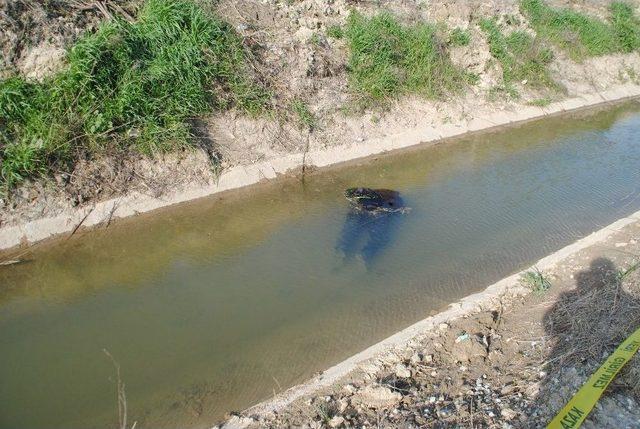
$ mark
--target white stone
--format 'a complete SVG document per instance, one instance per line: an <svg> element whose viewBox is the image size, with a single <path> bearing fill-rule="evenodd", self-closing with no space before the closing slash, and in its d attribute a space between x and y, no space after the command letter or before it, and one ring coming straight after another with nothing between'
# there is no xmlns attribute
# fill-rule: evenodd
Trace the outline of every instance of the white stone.
<svg viewBox="0 0 640 429"><path fill-rule="evenodd" d="M313 37L314 31L306 27L302 27L294 34L294 38L300 42L302 43L306 43L308 41Z"/></svg>
<svg viewBox="0 0 640 429"><path fill-rule="evenodd" d="M368 386L355 394L351 400L353 405L359 405L370 408L381 409L389 408L398 403L401 399L401 395L397 392L395 392L386 387L378 386Z"/></svg>
<svg viewBox="0 0 640 429"><path fill-rule="evenodd" d="M328 425L332 428L337 428L344 424L345 419L343 417L339 416L335 416L329 420Z"/></svg>
<svg viewBox="0 0 640 429"><path fill-rule="evenodd" d="M411 376L411 372L405 365L401 364L397 364L394 371L395 375L400 378L410 378Z"/></svg>
<svg viewBox="0 0 640 429"><path fill-rule="evenodd" d="M255 421L251 418L246 417L232 416L222 427L222 429L245 429Z"/></svg>
<svg viewBox="0 0 640 429"><path fill-rule="evenodd" d="M501 416L505 418L507 420L512 420L517 417L517 413L511 409L509 408L505 408L501 410Z"/></svg>

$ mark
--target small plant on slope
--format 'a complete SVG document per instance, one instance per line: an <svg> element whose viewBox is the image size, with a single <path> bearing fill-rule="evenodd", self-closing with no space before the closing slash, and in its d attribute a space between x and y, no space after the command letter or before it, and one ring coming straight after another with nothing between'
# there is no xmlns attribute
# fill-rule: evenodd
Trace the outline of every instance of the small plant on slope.
<svg viewBox="0 0 640 429"><path fill-rule="evenodd" d="M528 287L535 293L539 295L542 295L548 291L551 287L550 281L546 278L542 272L535 268L534 270L528 271L524 273L521 277L521 282Z"/></svg>
<svg viewBox="0 0 640 429"><path fill-rule="evenodd" d="M449 38L450 43L454 46L468 46L471 41L471 36L468 31L461 28L454 28L451 32Z"/></svg>
<svg viewBox="0 0 640 429"><path fill-rule="evenodd" d="M498 25L495 19L485 19L480 22L480 27L486 34L491 55L499 62L502 68L503 83L508 93L517 94L513 88L514 83L525 81L534 88L560 90L559 86L552 78L548 70L548 66L553 59L553 54L550 49L543 46L529 34L523 31L514 31L505 36Z"/></svg>

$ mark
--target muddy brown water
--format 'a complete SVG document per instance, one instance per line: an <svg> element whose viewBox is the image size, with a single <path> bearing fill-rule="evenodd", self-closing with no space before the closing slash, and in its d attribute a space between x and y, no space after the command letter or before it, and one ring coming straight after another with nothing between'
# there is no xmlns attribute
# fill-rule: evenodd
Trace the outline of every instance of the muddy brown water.
<svg viewBox="0 0 640 429"><path fill-rule="evenodd" d="M141 428L209 427L230 410L238 410L263 400L405 327L617 219L640 209L640 104L632 103L604 110L567 115L370 160L308 176L305 182L287 179L124 220L100 230L34 247L24 264L0 268L0 428L112 428L117 426L116 390L113 366L102 350L107 349L120 364L127 397L129 420ZM361 185L399 190L411 212L382 220L350 215L342 190Z"/></svg>

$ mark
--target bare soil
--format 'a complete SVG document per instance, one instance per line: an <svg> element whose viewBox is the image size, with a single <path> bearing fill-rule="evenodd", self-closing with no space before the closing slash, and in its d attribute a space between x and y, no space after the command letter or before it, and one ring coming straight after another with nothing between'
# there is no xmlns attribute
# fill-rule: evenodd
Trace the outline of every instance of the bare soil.
<svg viewBox="0 0 640 429"><path fill-rule="evenodd" d="M259 427L290 427L309 428L342 427L407 428L421 427L438 428L458 427L473 428L543 428L615 348L622 341L640 325L640 221L611 236L605 243L592 246L558 264L557 268L544 274L551 283L551 289L542 294L508 295L494 308L442 324L435 331L426 332L404 349L391 351L360 366L359 370L327 389L296 401L279 414L234 416L229 423ZM587 428L640 428L640 356L635 356L609 387L583 426Z"/></svg>

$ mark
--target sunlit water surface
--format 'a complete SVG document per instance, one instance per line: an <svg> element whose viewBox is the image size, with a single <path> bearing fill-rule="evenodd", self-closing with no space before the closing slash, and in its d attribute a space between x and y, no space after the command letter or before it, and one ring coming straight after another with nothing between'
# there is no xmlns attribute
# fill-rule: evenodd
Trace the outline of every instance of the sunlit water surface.
<svg viewBox="0 0 640 429"><path fill-rule="evenodd" d="M429 148L408 151L308 176L304 184L292 178L126 220L101 230L35 247L28 263L0 268L0 428L116 428L117 412L114 368L102 349L107 349L120 364L126 389L130 423L137 421L137 428L208 427L229 410L238 410L269 397L364 348L609 223L640 208L640 107L634 103L604 111L548 119L515 128L470 137ZM388 222L354 222L342 194L344 188L360 185L398 189L411 211Z"/></svg>

